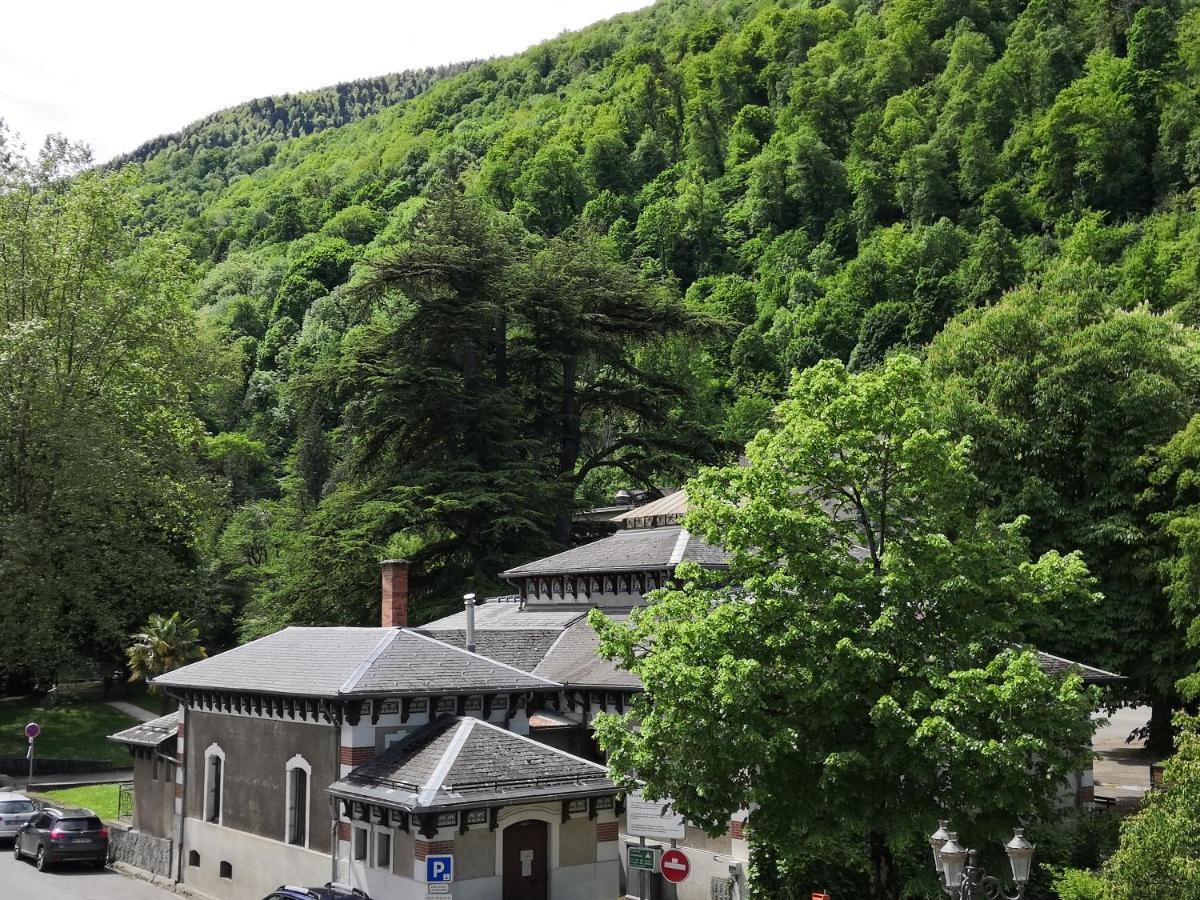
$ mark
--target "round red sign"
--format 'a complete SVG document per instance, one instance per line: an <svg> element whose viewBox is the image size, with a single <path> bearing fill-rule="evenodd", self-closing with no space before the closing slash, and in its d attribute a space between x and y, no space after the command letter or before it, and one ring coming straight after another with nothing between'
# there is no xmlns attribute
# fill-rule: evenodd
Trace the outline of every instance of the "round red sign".
<svg viewBox="0 0 1200 900"><path fill-rule="evenodd" d="M690 862L687 856L679 849L669 849L664 851L661 858L660 869L663 878L672 883L680 883L687 879L690 873Z"/></svg>
<svg viewBox="0 0 1200 900"><path fill-rule="evenodd" d="M35 722L30 722L25 727L24 732L26 736L31 739L37 738L39 735L41 730L39 725Z"/></svg>

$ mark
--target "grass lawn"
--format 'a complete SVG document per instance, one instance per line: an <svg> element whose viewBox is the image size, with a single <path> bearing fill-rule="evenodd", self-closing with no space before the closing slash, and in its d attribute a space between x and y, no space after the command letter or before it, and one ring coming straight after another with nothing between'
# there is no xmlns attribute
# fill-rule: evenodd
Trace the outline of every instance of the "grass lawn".
<svg viewBox="0 0 1200 900"><path fill-rule="evenodd" d="M62 703L52 708L43 708L24 700L0 701L0 756L24 756L29 748L23 732L26 723L36 721L43 729L35 747L35 774L37 757L50 758L108 760L121 767L131 767L131 759L125 747L108 741L106 736L135 724L133 719L101 703Z"/></svg>
<svg viewBox="0 0 1200 900"><path fill-rule="evenodd" d="M104 821L116 821L118 814L118 785L114 783L72 788L30 795L53 805L87 808L93 810Z"/></svg>

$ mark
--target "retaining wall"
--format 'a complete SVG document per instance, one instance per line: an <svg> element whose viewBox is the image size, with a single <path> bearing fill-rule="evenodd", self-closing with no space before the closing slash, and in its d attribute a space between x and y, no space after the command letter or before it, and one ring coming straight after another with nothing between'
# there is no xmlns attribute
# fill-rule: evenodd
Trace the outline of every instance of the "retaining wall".
<svg viewBox="0 0 1200 900"><path fill-rule="evenodd" d="M110 840L110 855L112 859L163 877L171 878L172 847L172 839L156 837L134 829L124 824L111 824L109 828Z"/></svg>

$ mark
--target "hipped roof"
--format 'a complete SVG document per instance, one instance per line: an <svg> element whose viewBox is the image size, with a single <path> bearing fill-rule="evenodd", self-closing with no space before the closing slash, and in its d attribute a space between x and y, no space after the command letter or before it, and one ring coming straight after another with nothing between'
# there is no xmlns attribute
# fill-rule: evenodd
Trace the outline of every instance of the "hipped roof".
<svg viewBox="0 0 1200 900"><path fill-rule="evenodd" d="M540 690L555 689L558 684L501 662L454 647L412 630L395 628L291 627L153 679L159 687L233 691L327 698Z"/></svg>
<svg viewBox="0 0 1200 900"><path fill-rule="evenodd" d="M416 813L552 799L612 794L618 790L604 767L478 719L445 715L416 730L373 761L359 767L329 787L329 793L340 798L375 803Z"/></svg>

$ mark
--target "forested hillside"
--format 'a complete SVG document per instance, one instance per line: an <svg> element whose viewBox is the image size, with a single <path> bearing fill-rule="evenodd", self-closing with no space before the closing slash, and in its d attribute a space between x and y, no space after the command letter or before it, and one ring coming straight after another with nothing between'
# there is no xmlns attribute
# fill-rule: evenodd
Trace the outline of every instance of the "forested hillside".
<svg viewBox="0 0 1200 900"><path fill-rule="evenodd" d="M945 426L970 438L985 503L1006 519L1024 515L1034 551L1080 549L1105 598L1098 614L1051 628L1046 646L1124 672L1165 711L1193 656L1181 628L1196 615L1188 537L1195 513L1195 431L1200 242L1200 11L1190 2L899 0L873 5L781 0L663 0L654 6L444 78L429 72L365 96L335 88L308 101L256 101L134 155L125 173L144 228L181 242L190 256L199 388L191 403L204 432L201 465L218 492L191 538L210 647L294 622L374 622L378 558L405 555L415 562L416 619L428 619L467 589L493 590L493 572L569 540L569 513L624 486L678 485L702 464L727 459L764 423L795 372L831 356L861 371L898 347L918 350L935 380ZM363 113L430 83L426 92L361 119Z"/></svg>
<svg viewBox="0 0 1200 900"><path fill-rule="evenodd" d="M1171 499L1150 489L1153 451L1186 424L1196 406L1194 338L1198 228L1192 192L1200 176L1200 12L1173 4L902 2L883 4L667 1L440 81L413 101L339 128L280 144L270 162L214 194L179 229L199 266L195 303L225 377L204 399L211 465L229 477L231 509L216 544L218 573L246 635L295 620L367 622L373 616L374 560L386 552L414 557L422 616L503 566L563 540L562 516L619 485L679 483L700 464L731 452L760 426L794 370L831 356L867 368L894 347L933 345L929 362L945 385L948 422L975 437L980 473L1005 515L1027 514L1036 548L1082 549L1110 604L1105 619L1064 629L1058 648L1141 677L1147 686L1170 694L1178 643L1149 548L1171 543L1154 521ZM462 321L436 346L413 335L435 300L456 293L465 317L498 316L474 340L492 407L471 409L459 351L437 358ZM448 270L416 287L385 272L487 245L489 270L476 276L512 278L505 303L484 302ZM618 325L586 338L589 310L543 309L595 276L568 266L581 244L620 292ZM152 219L171 220L180 208L176 181L162 176L151 160L141 197ZM452 471L475 438L439 426L459 422L521 444ZM445 204L471 209L474 226L454 226ZM508 358L488 363L500 327Z"/></svg>

